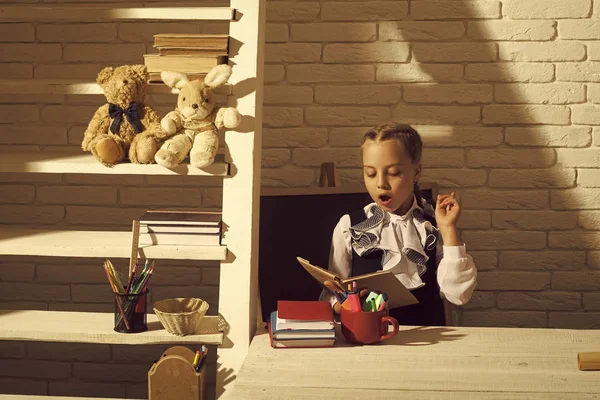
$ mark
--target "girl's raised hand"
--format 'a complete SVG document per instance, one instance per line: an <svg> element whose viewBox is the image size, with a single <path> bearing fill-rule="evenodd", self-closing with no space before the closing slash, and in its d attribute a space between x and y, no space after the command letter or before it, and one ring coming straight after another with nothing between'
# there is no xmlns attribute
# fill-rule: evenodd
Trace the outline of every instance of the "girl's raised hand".
<svg viewBox="0 0 600 400"><path fill-rule="evenodd" d="M455 196L454 190L452 193L439 195L437 197L435 213L435 216L438 227L441 229L445 227L455 227L461 211L460 206Z"/></svg>

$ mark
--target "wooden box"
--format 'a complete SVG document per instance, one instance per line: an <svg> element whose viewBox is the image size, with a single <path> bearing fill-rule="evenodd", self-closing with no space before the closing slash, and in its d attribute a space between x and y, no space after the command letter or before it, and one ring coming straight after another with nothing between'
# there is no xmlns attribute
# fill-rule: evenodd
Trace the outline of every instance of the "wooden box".
<svg viewBox="0 0 600 400"><path fill-rule="evenodd" d="M204 366L200 372L196 372L192 365L195 354L191 349L183 346L175 346L166 350L158 361L153 364L148 373L148 388L149 400L199 400L206 399L206 384L204 374Z"/></svg>

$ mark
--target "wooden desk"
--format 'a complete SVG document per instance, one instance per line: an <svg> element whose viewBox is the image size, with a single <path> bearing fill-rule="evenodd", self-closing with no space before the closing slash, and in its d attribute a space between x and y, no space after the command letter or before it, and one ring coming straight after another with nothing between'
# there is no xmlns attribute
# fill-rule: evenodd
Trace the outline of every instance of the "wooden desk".
<svg viewBox="0 0 600 400"><path fill-rule="evenodd" d="M577 352L600 350L600 330L566 330L544 329L442 327L401 327L401 333L389 341L373 346L350 347L338 336L336 347L323 349L272 349L267 334L262 333L254 337L246 359L237 377L232 397L237 400L283 399L368 400L409 399L535 399L600 399L600 371L579 371L577 365Z"/></svg>

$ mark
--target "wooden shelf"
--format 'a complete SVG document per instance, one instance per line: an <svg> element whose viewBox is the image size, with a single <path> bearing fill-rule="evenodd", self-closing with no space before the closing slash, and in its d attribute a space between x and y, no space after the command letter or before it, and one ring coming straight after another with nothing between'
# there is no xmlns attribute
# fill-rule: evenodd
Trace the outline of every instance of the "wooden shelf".
<svg viewBox="0 0 600 400"><path fill-rule="evenodd" d="M0 20L77 20L81 21L116 20L132 20L141 19L164 20L222 20L231 21L235 19L235 9L228 7L134 7L128 8L90 7L70 5L72 6L6 6L0 7Z"/></svg>
<svg viewBox="0 0 600 400"><path fill-rule="evenodd" d="M204 316L197 331L199 334L184 336L172 335L164 329L154 314L147 314L148 331L134 334L122 334L114 331L114 313L108 313L19 310L0 310L0 340L34 341L55 342L140 345L149 344L178 343L188 343L221 345L223 340L223 333L218 330L222 320L218 317L210 316Z"/></svg>
<svg viewBox="0 0 600 400"><path fill-rule="evenodd" d="M89 231L34 229L24 228L0 228L0 255L26 255L33 256L111 258L129 258L131 251L131 232L119 231ZM227 247L222 245L212 246L205 245L193 246L178 246L155 245L151 246L140 246L139 251L140 257L152 259L168 259L225 260L227 255Z"/></svg>
<svg viewBox="0 0 600 400"><path fill-rule="evenodd" d="M28 79L0 79L0 93L5 94L44 94L67 95L94 95L103 94L103 90L97 83L84 80L60 79L44 79L30 78ZM152 83L148 85L148 94L167 94L171 93L176 94L180 90L170 88L163 84ZM233 85L227 84L214 90L216 94L231 95L233 92Z"/></svg>
<svg viewBox="0 0 600 400"><path fill-rule="evenodd" d="M122 399L112 398L88 397L74 397L56 396L34 395L22 395L4 394L0 394L0 400L120 400Z"/></svg>
<svg viewBox="0 0 600 400"><path fill-rule="evenodd" d="M103 90L98 83L81 80L59 79L42 79L32 78L30 79L0 79L0 93L15 94L59 94L76 95L99 94L103 94ZM152 84L148 86L150 93L177 93L178 91L161 84Z"/></svg>
<svg viewBox="0 0 600 400"><path fill-rule="evenodd" d="M192 166L187 161L172 170L156 164L140 164L124 163L118 164L113 167L107 167L100 163L89 153L39 152L1 152L0 157L0 173L50 173L81 174L144 175L184 175L207 176L229 176L229 164L224 162L223 154L218 154L214 163L205 169L199 169Z"/></svg>

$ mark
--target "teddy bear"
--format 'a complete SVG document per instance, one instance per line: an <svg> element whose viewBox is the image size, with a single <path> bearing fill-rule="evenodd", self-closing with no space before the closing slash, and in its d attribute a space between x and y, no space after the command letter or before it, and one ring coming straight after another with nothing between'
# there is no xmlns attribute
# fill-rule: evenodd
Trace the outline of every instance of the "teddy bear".
<svg viewBox="0 0 600 400"><path fill-rule="evenodd" d="M152 108L144 103L149 78L149 74L145 65L124 65L116 68L106 67L99 72L96 81L103 90L107 103L98 108L88 125L82 143L82 149L91 152L98 161L107 166L112 166L124 160L127 154L131 163L145 164L152 163L161 142L165 137L165 132L161 129L158 115Z"/></svg>
<svg viewBox="0 0 600 400"><path fill-rule="evenodd" d="M200 169L205 168L213 163L219 146L218 129L237 127L241 121L241 115L234 107L215 108L214 89L225 84L231 75L233 69L225 63L214 67L208 72L204 80L189 80L186 74L173 71L163 71L160 76L164 83L170 87L179 89L176 109L168 113L161 121L161 127L169 138L164 141L155 156L155 162L167 168L173 168L180 164L189 153L191 165Z"/></svg>

